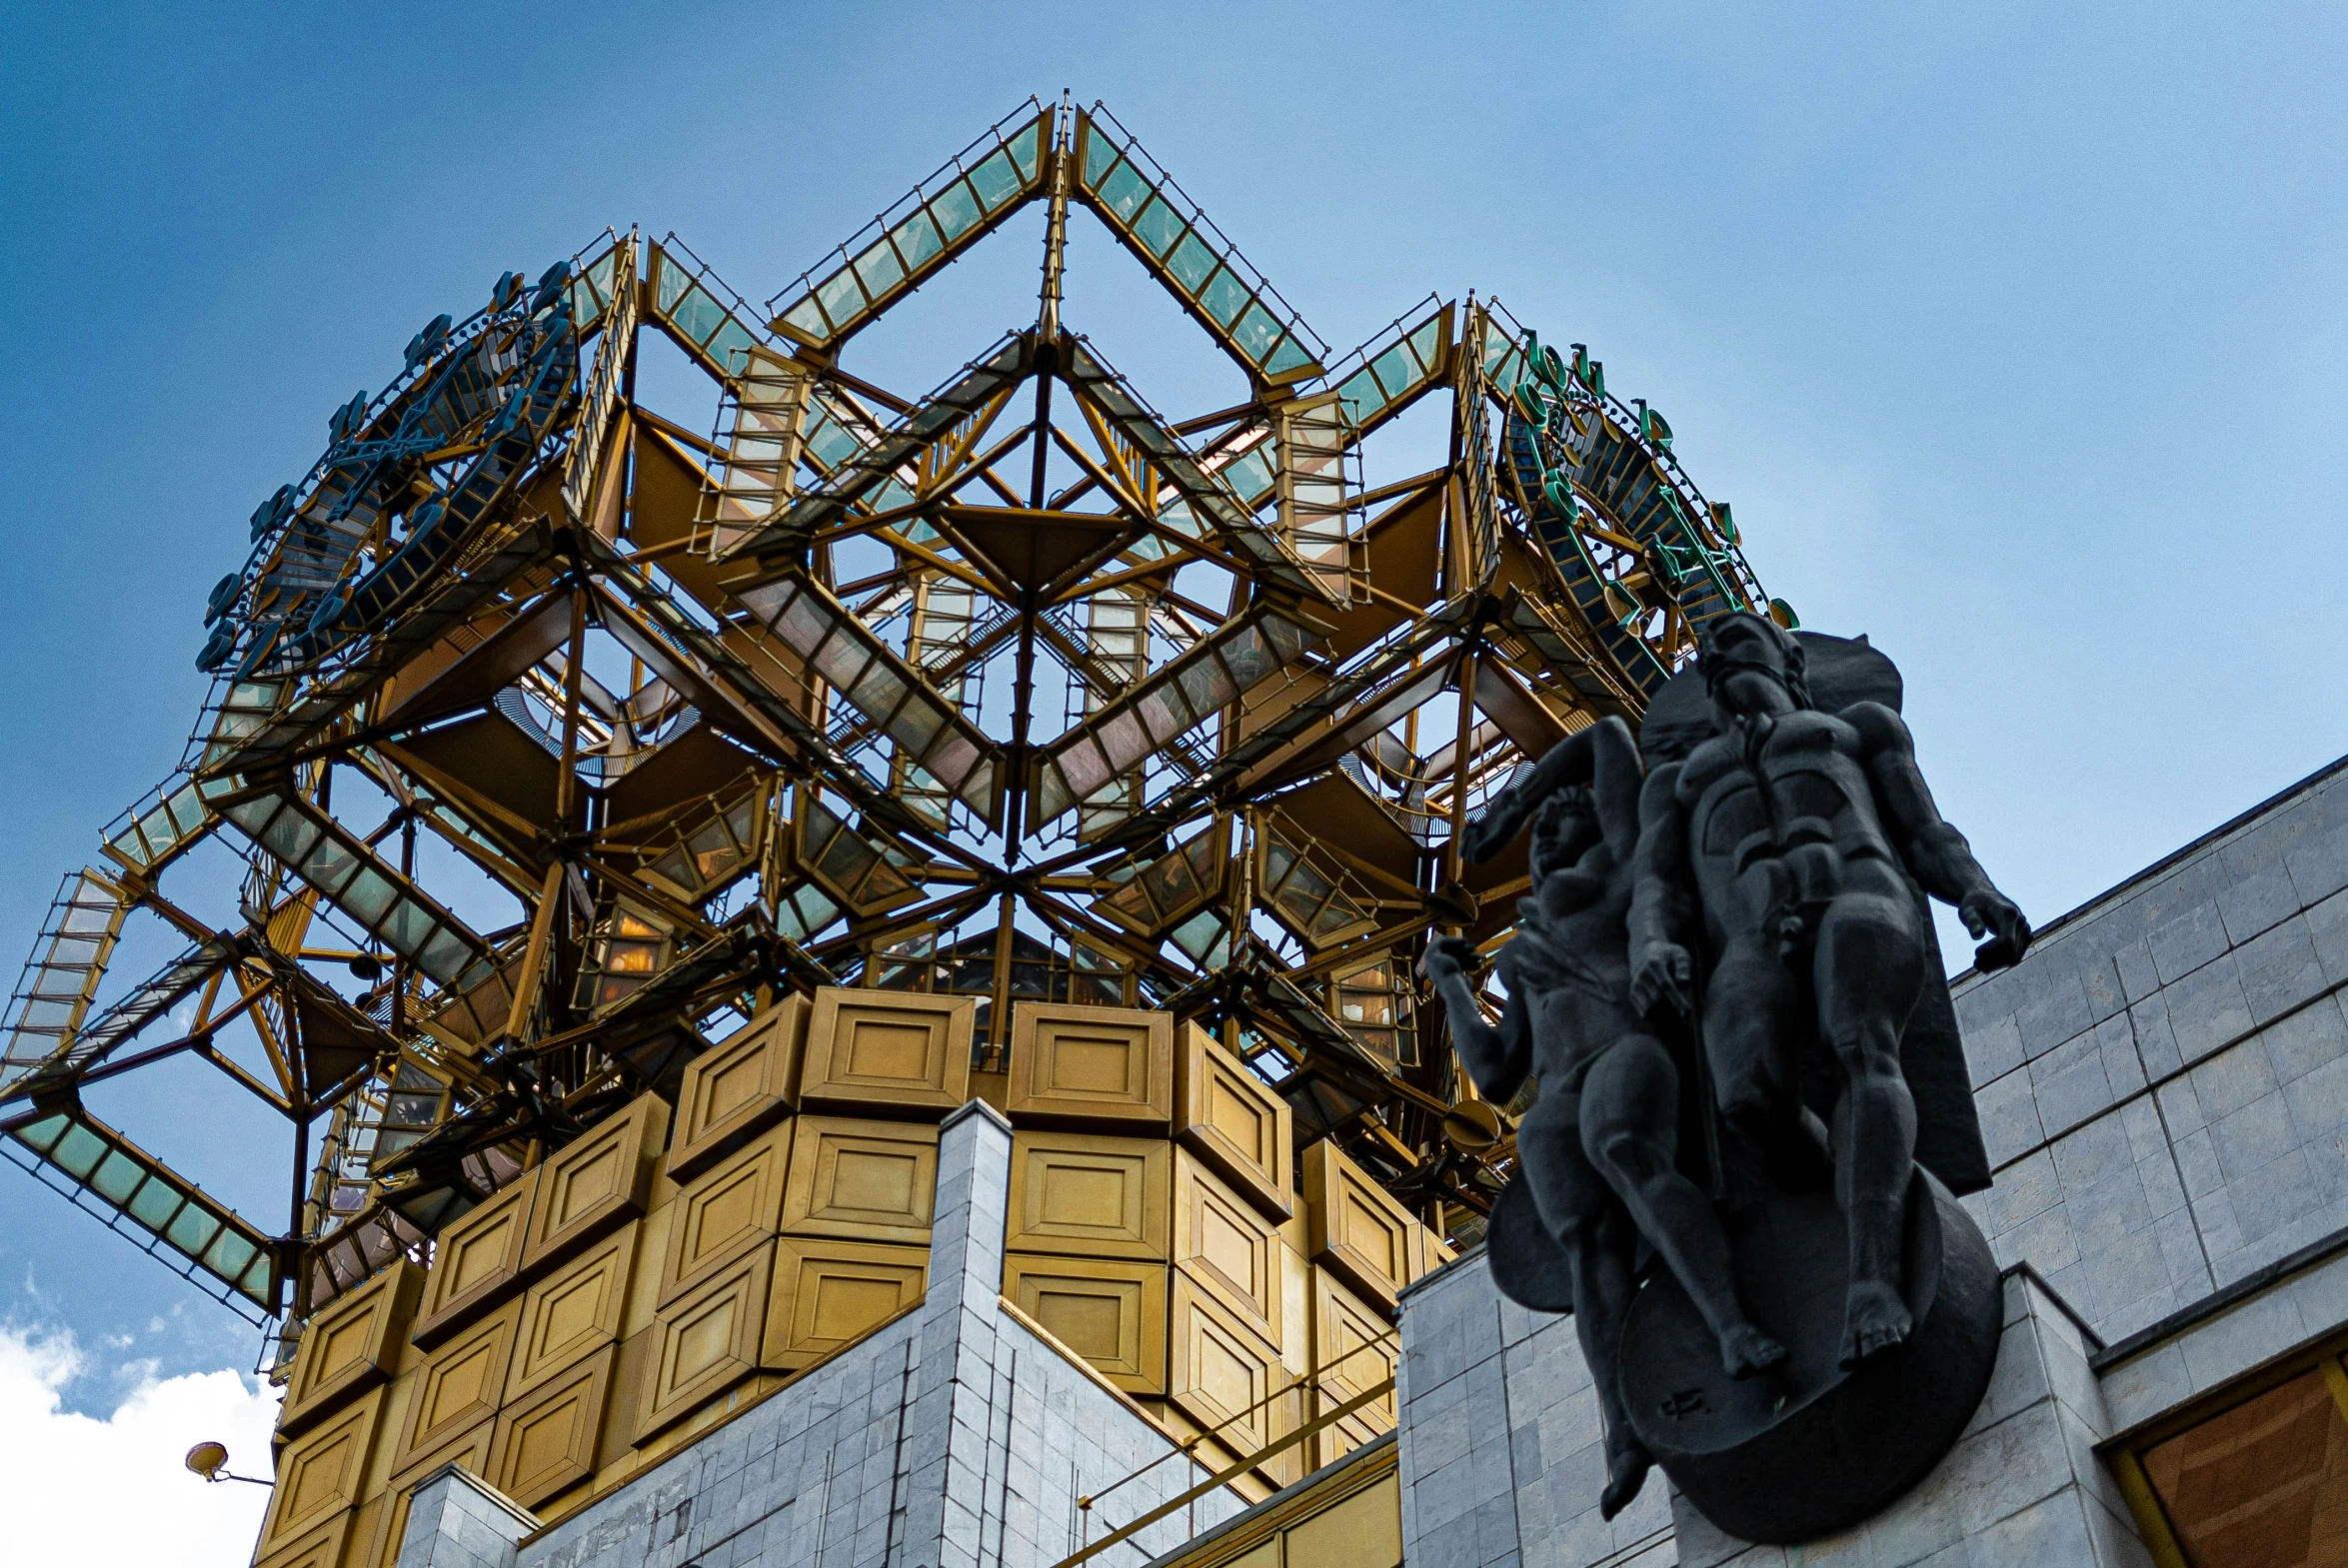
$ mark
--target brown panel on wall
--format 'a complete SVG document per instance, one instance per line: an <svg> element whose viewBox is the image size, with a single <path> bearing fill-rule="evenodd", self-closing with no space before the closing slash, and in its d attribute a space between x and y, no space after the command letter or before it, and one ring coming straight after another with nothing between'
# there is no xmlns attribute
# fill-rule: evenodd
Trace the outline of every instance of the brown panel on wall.
<svg viewBox="0 0 2348 1568"><path fill-rule="evenodd" d="M1011 1250L1163 1261L1170 1256L1171 1145L1159 1139L1109 1137L1077 1133L1021 1131L1014 1135L1007 1245Z"/></svg>
<svg viewBox="0 0 2348 1568"><path fill-rule="evenodd" d="M806 1115L798 1120L780 1228L791 1234L835 1236L850 1239L928 1244L935 1200L939 1133L935 1127L897 1122Z"/></svg>
<svg viewBox="0 0 2348 1568"><path fill-rule="evenodd" d="M795 1103L809 1011L807 1000L794 992L753 1021L695 1059L686 1069L679 1095L674 1142L667 1161L667 1173L676 1181L688 1180L789 1112Z"/></svg>
<svg viewBox="0 0 2348 1568"><path fill-rule="evenodd" d="M656 1161L668 1131L671 1107L660 1096L649 1091L571 1143L542 1166L523 1267L533 1274L643 1212Z"/></svg>
<svg viewBox="0 0 2348 1568"><path fill-rule="evenodd" d="M357 1512L345 1510L268 1550L257 1558L255 1568L338 1568L358 1517Z"/></svg>
<svg viewBox="0 0 2348 1568"><path fill-rule="evenodd" d="M415 1374L402 1433L393 1468L396 1472L411 1468L417 1459L447 1444L495 1413L501 1403L521 1304L510 1302L452 1337L430 1353Z"/></svg>
<svg viewBox="0 0 2348 1568"><path fill-rule="evenodd" d="M1291 1112L1287 1104L1235 1057L1194 1024L1184 1024L1176 1064L1175 1131L1180 1140L1267 1214L1283 1219L1293 1211L1290 1166L1292 1154Z"/></svg>
<svg viewBox="0 0 2348 1568"><path fill-rule="evenodd" d="M1173 1280L1168 1398L1239 1456L1267 1446L1279 1434L1279 1393L1289 1381L1274 1347L1250 1326L1178 1271Z"/></svg>
<svg viewBox="0 0 2348 1568"><path fill-rule="evenodd" d="M492 1449L490 1483L525 1508L533 1508L592 1474L616 1348L609 1348L584 1360L527 1399L501 1412Z"/></svg>
<svg viewBox="0 0 2348 1568"><path fill-rule="evenodd" d="M531 1286L523 1296L514 1352L505 1387L506 1402L516 1402L555 1377L582 1355L615 1341L620 1331L641 1228L632 1224Z"/></svg>
<svg viewBox="0 0 2348 1568"><path fill-rule="evenodd" d="M273 1549L355 1507L374 1447L384 1391L379 1388L365 1394L287 1445L276 1457L276 1482L261 1537L266 1548Z"/></svg>
<svg viewBox="0 0 2348 1568"><path fill-rule="evenodd" d="M770 1244L757 1249L695 1291L661 1310L651 1331L655 1337L647 1355L646 1380L639 1393L636 1437L640 1443L756 1371L775 1248Z"/></svg>
<svg viewBox="0 0 2348 1568"><path fill-rule="evenodd" d="M1173 1017L1159 1011L1023 1001L1016 1006L1009 1062L1008 1114L1021 1125L1089 1127L1118 1132L1167 1131L1174 1110Z"/></svg>
<svg viewBox="0 0 2348 1568"><path fill-rule="evenodd" d="M918 1301L925 1291L928 1254L926 1247L876 1245L827 1239L787 1236L778 1243L760 1362L766 1367L793 1371L820 1359Z"/></svg>
<svg viewBox="0 0 2348 1568"><path fill-rule="evenodd" d="M902 1116L936 1121L969 1098L971 1038L976 998L824 986L815 992L802 1073L801 1103L809 1109Z"/></svg>
<svg viewBox="0 0 2348 1568"><path fill-rule="evenodd" d="M1011 1254L1007 1259L1005 1294L1060 1341L1128 1393L1159 1397L1166 1391L1168 1270L1164 1265Z"/></svg>
<svg viewBox="0 0 2348 1568"><path fill-rule="evenodd" d="M1303 1170L1310 1249L1314 1260L1337 1270L1355 1288L1390 1312L1396 1308L1398 1291L1423 1271L1421 1229L1415 1219L1344 1155L1331 1140L1322 1139L1304 1151Z"/></svg>
<svg viewBox="0 0 2348 1568"><path fill-rule="evenodd" d="M786 1122L685 1186L672 1205L658 1303L664 1306L690 1291L779 1230L791 1148L800 1135L798 1122Z"/></svg>
<svg viewBox="0 0 2348 1568"><path fill-rule="evenodd" d="M1174 1259L1182 1271L1271 1345L1275 1355L1282 1344L1282 1244L1278 1229L1242 1200L1203 1163L1186 1151L1177 1151L1174 1169Z"/></svg>
<svg viewBox="0 0 2348 1568"><path fill-rule="evenodd" d="M406 1459L393 1469L388 1486L361 1516L365 1540L354 1537L343 1568L396 1568L414 1488L446 1463L458 1463L478 1477L487 1478L496 1425L494 1416L484 1416L475 1424L433 1448Z"/></svg>
<svg viewBox="0 0 2348 1568"><path fill-rule="evenodd" d="M440 1233L412 1340L428 1349L518 1288L530 1212L540 1173L535 1170L523 1175Z"/></svg>
<svg viewBox="0 0 2348 1568"><path fill-rule="evenodd" d="M1356 1298L1334 1272L1317 1266L1313 1271L1314 1380L1318 1388L1314 1415L1325 1414L1394 1375L1398 1354L1398 1338L1378 1310ZM1317 1441L1316 1462L1324 1464L1395 1425L1395 1399L1390 1387L1382 1396L1323 1433Z"/></svg>
<svg viewBox="0 0 2348 1568"><path fill-rule="evenodd" d="M386 1380L393 1371L422 1286L424 1270L402 1258L320 1314L305 1329L278 1424L280 1435L293 1436L351 1397Z"/></svg>

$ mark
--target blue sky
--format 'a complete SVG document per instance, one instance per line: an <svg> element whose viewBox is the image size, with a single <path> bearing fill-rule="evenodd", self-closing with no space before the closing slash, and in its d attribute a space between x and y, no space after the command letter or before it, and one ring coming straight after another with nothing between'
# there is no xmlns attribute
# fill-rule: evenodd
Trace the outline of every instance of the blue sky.
<svg viewBox="0 0 2348 1568"><path fill-rule="evenodd" d="M15 744L0 750L0 965L27 948L59 875L94 853L97 830L175 763L204 687L192 666L208 586L243 559L246 514L316 456L331 409L397 370L401 345L432 315L470 310L506 267L535 271L611 224L679 233L739 291L763 301L1030 92L1104 99L1332 345L1355 344L1429 291L1495 293L1550 341L1590 343L1615 390L1665 409L1697 483L1733 504L1761 579L1819 630L1868 633L1902 663L1926 772L1994 874L2042 921L2348 750L2340 559L2348 150L2339 13L2307 8L1516 6L668 6L55 8L15 4L0 59L0 637ZM104 1407L125 1364L185 1374L253 1363L255 1335L16 1172L0 1168L0 1320L73 1329L89 1354L65 1401ZM1171 413L1231 401L1228 369L1087 219L1076 232L1069 317ZM850 367L916 391L1033 313L1037 246L1023 221L863 345ZM234 1201L276 1207L283 1176L232 1112L190 1114L168 1085L126 1109L179 1125L158 1143Z"/></svg>

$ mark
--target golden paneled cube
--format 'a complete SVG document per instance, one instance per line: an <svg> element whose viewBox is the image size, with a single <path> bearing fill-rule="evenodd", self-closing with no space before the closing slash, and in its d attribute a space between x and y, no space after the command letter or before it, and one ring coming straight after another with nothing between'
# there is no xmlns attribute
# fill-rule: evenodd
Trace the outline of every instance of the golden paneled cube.
<svg viewBox="0 0 2348 1568"><path fill-rule="evenodd" d="M559 1374L582 1355L615 1341L621 1327L637 1249L639 1225L631 1224L531 1285L522 1300L513 1356L505 1387L505 1400L510 1403L523 1398Z"/></svg>
<svg viewBox="0 0 2348 1568"><path fill-rule="evenodd" d="M384 1381L395 1368L408 1324L421 1291L425 1271L402 1258L336 1302L306 1327L278 1424L281 1435L293 1436L353 1395Z"/></svg>
<svg viewBox="0 0 2348 1568"><path fill-rule="evenodd" d="M1267 1445L1280 1433L1277 1395L1289 1381L1274 1347L1250 1325L1178 1270L1173 1280L1168 1398L1241 1457Z"/></svg>
<svg viewBox="0 0 2348 1568"><path fill-rule="evenodd" d="M1195 1156L1177 1149L1174 1165L1174 1259L1182 1271L1278 1350L1283 1339L1281 1242L1278 1227L1266 1220Z"/></svg>
<svg viewBox="0 0 2348 1568"><path fill-rule="evenodd" d="M514 1292L519 1287L529 1218L540 1172L535 1169L520 1176L439 1234L419 1318L410 1336L417 1345L429 1349L484 1310Z"/></svg>
<svg viewBox="0 0 2348 1568"><path fill-rule="evenodd" d="M975 998L825 986L816 991L806 1044L800 1098L807 1109L938 1120L968 1099Z"/></svg>
<svg viewBox="0 0 2348 1568"><path fill-rule="evenodd" d="M409 1392L407 1413L393 1468L401 1471L493 1415L501 1403L521 1306L511 1301L456 1334L432 1351L415 1373Z"/></svg>
<svg viewBox="0 0 2348 1568"><path fill-rule="evenodd" d="M1268 1215L1283 1219L1293 1211L1290 1175L1292 1139L1290 1107L1233 1055L1195 1025L1184 1024L1177 1058L1174 1130L1179 1139Z"/></svg>
<svg viewBox="0 0 2348 1568"><path fill-rule="evenodd" d="M756 1371L774 1253L772 1244L760 1247L721 1272L696 1291L659 1311L646 1357L645 1382L639 1394L635 1436L640 1443Z"/></svg>
<svg viewBox="0 0 2348 1568"><path fill-rule="evenodd" d="M798 1370L838 1349L919 1301L926 1287L928 1252L925 1247L876 1245L814 1237L785 1236L777 1245L760 1362L771 1369Z"/></svg>
<svg viewBox="0 0 2348 1568"><path fill-rule="evenodd" d="M338 1568L359 1516L355 1511L346 1510L333 1515L310 1529L271 1548L258 1557L254 1568Z"/></svg>
<svg viewBox="0 0 2348 1568"><path fill-rule="evenodd" d="M1120 1138L1078 1133L1021 1131L1014 1134L1007 1244L1011 1250L1164 1261L1170 1254L1172 1145L1157 1138Z"/></svg>
<svg viewBox="0 0 2348 1568"><path fill-rule="evenodd" d="M1119 1132L1166 1131L1174 1111L1173 1017L1160 1011L1022 1001L1015 1008L1007 1092L1008 1114L1019 1125L1090 1127Z"/></svg>
<svg viewBox="0 0 2348 1568"><path fill-rule="evenodd" d="M1323 1139L1304 1150L1303 1189L1307 1204L1309 1244L1313 1260L1336 1270L1355 1288L1390 1312L1396 1309L1399 1290L1423 1271L1422 1228L1413 1217L1341 1152L1331 1140Z"/></svg>
<svg viewBox="0 0 2348 1568"><path fill-rule="evenodd" d="M1313 1286L1313 1377L1332 1407L1357 1394L1364 1393L1393 1378L1399 1355L1398 1334L1376 1309L1356 1298L1335 1272L1315 1267ZM1389 1387L1359 1413L1375 1433L1393 1425L1396 1409L1394 1391Z"/></svg>
<svg viewBox="0 0 2348 1568"><path fill-rule="evenodd" d="M790 1154L800 1123L786 1121L683 1187L672 1204L658 1302L664 1306L699 1286L718 1271L776 1234L780 1225Z"/></svg>
<svg viewBox="0 0 2348 1568"><path fill-rule="evenodd" d="M499 1417L491 1454L490 1483L527 1509L535 1507L593 1474L616 1347L609 1347L579 1362L524 1400L505 1409Z"/></svg>
<svg viewBox="0 0 2348 1568"><path fill-rule="evenodd" d="M810 1115L798 1118L780 1228L793 1235L821 1235L868 1241L929 1242L936 1191L939 1132L936 1127L901 1122Z"/></svg>
<svg viewBox="0 0 2348 1568"><path fill-rule="evenodd" d="M379 1387L359 1397L285 1447L277 1456L275 1485L263 1531L263 1542L272 1550L357 1505L376 1439L378 1420L386 1391Z"/></svg>
<svg viewBox="0 0 2348 1568"><path fill-rule="evenodd" d="M666 1169L673 1180L688 1180L791 1111L796 1101L797 1081L810 1008L805 998L794 992L688 1065L679 1094L675 1131Z"/></svg>
<svg viewBox="0 0 2348 1568"><path fill-rule="evenodd" d="M1023 1256L1015 1253L1007 1258L1005 1295L1073 1353L1084 1358L1118 1387L1134 1395L1162 1396L1166 1391L1168 1270L1164 1265L1062 1257Z"/></svg>
<svg viewBox="0 0 2348 1568"><path fill-rule="evenodd" d="M647 1092L579 1137L542 1165L523 1268L535 1273L644 1211L657 1157L668 1132L671 1108L656 1093Z"/></svg>

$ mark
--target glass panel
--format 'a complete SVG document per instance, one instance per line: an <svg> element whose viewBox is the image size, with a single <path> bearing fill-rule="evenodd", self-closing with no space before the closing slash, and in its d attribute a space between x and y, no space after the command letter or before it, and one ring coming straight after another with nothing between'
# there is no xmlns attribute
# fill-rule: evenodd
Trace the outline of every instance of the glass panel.
<svg viewBox="0 0 2348 1568"><path fill-rule="evenodd" d="M182 1204L183 1196L160 1181L148 1183L129 1206L128 1213L159 1234Z"/></svg>
<svg viewBox="0 0 2348 1568"><path fill-rule="evenodd" d="M1040 149L1043 121L1039 119L1020 131L1010 140L1009 147L1024 183L1035 181L1040 168Z"/></svg>
<svg viewBox="0 0 2348 1568"><path fill-rule="evenodd" d="M338 895L336 901L363 924L372 929L398 896L396 888L378 872L364 867Z"/></svg>
<svg viewBox="0 0 2348 1568"><path fill-rule="evenodd" d="M50 1158L61 1167L78 1176L85 1176L109 1150L103 1141L87 1128L75 1122L50 1151Z"/></svg>
<svg viewBox="0 0 2348 1568"><path fill-rule="evenodd" d="M1144 726L1156 743L1163 745L1175 739L1196 722L1181 700L1177 684L1166 683L1145 694L1138 700L1136 707Z"/></svg>
<svg viewBox="0 0 2348 1568"><path fill-rule="evenodd" d="M192 1257L200 1257L223 1226L217 1217L191 1204L171 1223L166 1234L168 1241Z"/></svg>
<svg viewBox="0 0 2348 1568"><path fill-rule="evenodd" d="M829 330L816 300L809 298L792 307L782 318L791 327L812 336L821 336Z"/></svg>
<svg viewBox="0 0 2348 1568"><path fill-rule="evenodd" d="M1109 781L1115 770L1102 756L1089 737L1081 737L1054 759L1068 789L1078 797L1088 796Z"/></svg>
<svg viewBox="0 0 2348 1568"><path fill-rule="evenodd" d="M856 259L854 266L868 299L877 299L904 278L904 269L895 252L884 237Z"/></svg>
<svg viewBox="0 0 2348 1568"><path fill-rule="evenodd" d="M262 834L262 845L288 865L299 865L322 833L322 829L299 812L289 809L277 813Z"/></svg>
<svg viewBox="0 0 2348 1568"><path fill-rule="evenodd" d="M739 375L749 362L749 350L758 342L736 319L728 314L708 347L712 357L731 374Z"/></svg>
<svg viewBox="0 0 2348 1568"><path fill-rule="evenodd" d="M1097 128L1091 128L1086 137L1083 182L1088 189L1098 189L1104 174L1118 157L1117 150Z"/></svg>
<svg viewBox="0 0 2348 1568"><path fill-rule="evenodd" d="M1121 770L1147 757L1153 748L1138 719L1131 710L1110 713L1099 733L1099 745L1114 769Z"/></svg>
<svg viewBox="0 0 2348 1568"><path fill-rule="evenodd" d="M1193 232L1184 236L1167 263L1177 284L1194 293L1216 266L1215 257Z"/></svg>
<svg viewBox="0 0 2348 1568"><path fill-rule="evenodd" d="M109 1152L96 1170L86 1178L92 1188L118 1206L124 1203L144 1178L145 1171L118 1150Z"/></svg>
<svg viewBox="0 0 2348 1568"><path fill-rule="evenodd" d="M1184 230L1185 223L1162 197L1155 195L1135 219L1132 226L1136 237L1151 253L1163 259Z"/></svg>
<svg viewBox="0 0 2348 1568"><path fill-rule="evenodd" d="M970 173L969 180L983 205L991 212L1004 205L1017 193L1022 182L1007 152L999 149Z"/></svg>
<svg viewBox="0 0 2348 1568"><path fill-rule="evenodd" d="M968 185L958 180L948 186L931 205L930 212L938 224L946 242L950 243L978 224L984 215Z"/></svg>
<svg viewBox="0 0 2348 1568"><path fill-rule="evenodd" d="M383 923L379 934L395 951L413 955L421 952L435 930L435 923L430 912L420 905L404 898L396 903Z"/></svg>
<svg viewBox="0 0 2348 1568"><path fill-rule="evenodd" d="M831 324L838 324L864 308L865 301L858 291L854 277L849 270L843 269L817 288L816 299Z"/></svg>
<svg viewBox="0 0 2348 1568"><path fill-rule="evenodd" d="M1250 297L1246 288L1228 268L1222 268L1201 292L1200 301L1205 313L1218 324L1229 327L1249 301Z"/></svg>
<svg viewBox="0 0 2348 1568"><path fill-rule="evenodd" d="M237 1281L253 1261L257 1251L253 1244L233 1230L225 1227L202 1259L204 1264L225 1279Z"/></svg>
<svg viewBox="0 0 2348 1568"><path fill-rule="evenodd" d="M1239 350L1259 363L1281 332L1279 326L1259 300L1250 305L1233 330L1233 336Z"/></svg>
<svg viewBox="0 0 2348 1568"><path fill-rule="evenodd" d="M1120 221L1130 223L1136 213L1154 194L1130 162L1121 161L1098 187L1104 205Z"/></svg>
<svg viewBox="0 0 2348 1568"><path fill-rule="evenodd" d="M917 212L893 231L891 236L909 269L918 269L923 263L943 250L945 242L927 212Z"/></svg>
<svg viewBox="0 0 2348 1568"><path fill-rule="evenodd" d="M656 252L656 307L663 316L669 316L692 279L664 253Z"/></svg>
<svg viewBox="0 0 2348 1568"><path fill-rule="evenodd" d="M2292 1568L2348 1561L2348 1430L2320 1369L2312 1370L2149 1449L2141 1456L2145 1472L2171 1525L2194 1563L2209 1565L2255 1564L2262 1568Z"/></svg>
<svg viewBox="0 0 2348 1568"><path fill-rule="evenodd" d="M37 1152L47 1154L52 1146L69 1125L67 1118L60 1114L44 1118L18 1130L16 1136Z"/></svg>
<svg viewBox="0 0 2348 1568"><path fill-rule="evenodd" d="M339 888L343 880L360 861L353 851L332 837L322 837L321 841L300 867L301 874L315 885L330 891Z"/></svg>
<svg viewBox="0 0 2348 1568"><path fill-rule="evenodd" d="M672 320L682 335L698 345L706 345L726 319L726 312L712 297L697 284L687 292L680 306L672 315Z"/></svg>
<svg viewBox="0 0 2348 1568"><path fill-rule="evenodd" d="M1192 710L1202 715L1209 714L1225 706L1236 697L1237 691L1229 682L1223 670L1210 658L1200 658L1174 672L1185 700Z"/></svg>

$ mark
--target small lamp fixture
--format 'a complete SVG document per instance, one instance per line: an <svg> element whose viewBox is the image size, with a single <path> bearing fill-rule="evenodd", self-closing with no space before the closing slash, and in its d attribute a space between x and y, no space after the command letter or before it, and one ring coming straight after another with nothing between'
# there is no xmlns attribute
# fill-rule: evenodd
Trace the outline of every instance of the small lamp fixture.
<svg viewBox="0 0 2348 1568"><path fill-rule="evenodd" d="M187 1450L184 1461L186 1468L209 1483L228 1481L240 1481L267 1486L274 1484L263 1479L234 1475L226 1470L229 1454L225 1445L213 1440L204 1440Z"/></svg>

